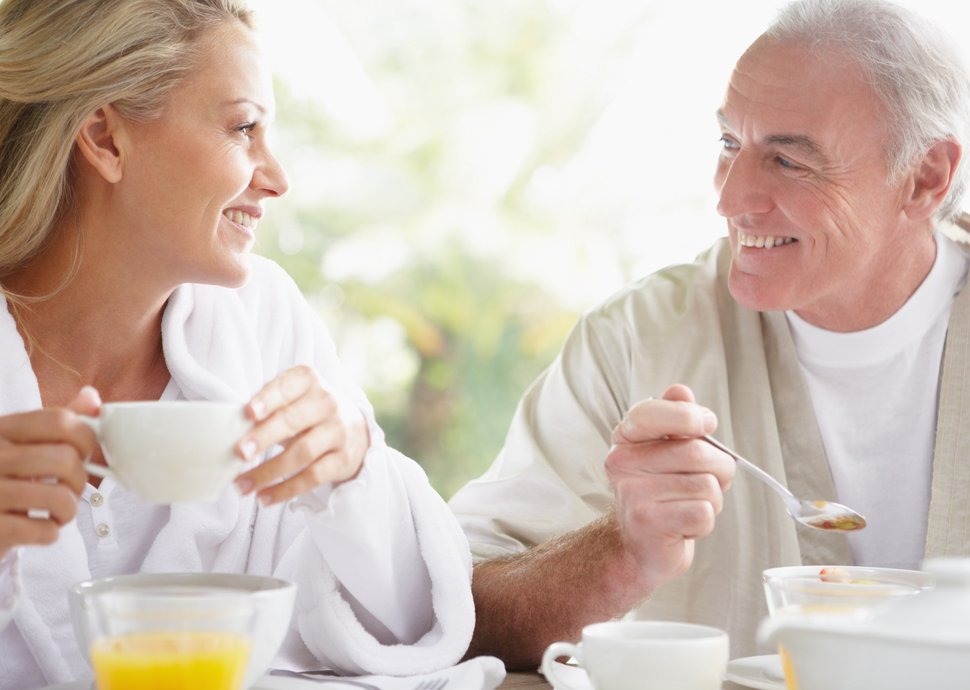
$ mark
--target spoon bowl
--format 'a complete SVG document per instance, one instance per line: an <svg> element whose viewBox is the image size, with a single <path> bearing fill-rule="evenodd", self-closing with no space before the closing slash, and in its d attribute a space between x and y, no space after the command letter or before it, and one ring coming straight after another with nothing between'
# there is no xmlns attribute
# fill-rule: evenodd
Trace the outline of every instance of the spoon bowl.
<svg viewBox="0 0 970 690"><path fill-rule="evenodd" d="M781 496L785 503L787 511L793 519L807 526L824 531L838 531L845 532L863 529L867 523L862 515L848 507L838 503L817 499L800 499L792 494L787 488L766 472L741 456L710 435L704 435L702 439L733 458L741 468L770 487Z"/></svg>

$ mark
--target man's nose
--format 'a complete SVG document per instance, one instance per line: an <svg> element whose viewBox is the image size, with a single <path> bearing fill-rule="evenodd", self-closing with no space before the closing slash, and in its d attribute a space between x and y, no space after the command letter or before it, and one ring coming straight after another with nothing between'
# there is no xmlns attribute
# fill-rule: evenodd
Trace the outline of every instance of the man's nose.
<svg viewBox="0 0 970 690"><path fill-rule="evenodd" d="M718 195L717 212L724 217L735 217L747 214L764 213L771 209L773 203L769 186L770 182L768 172L763 169L761 161L744 151L740 151L733 157L719 162L714 184Z"/></svg>

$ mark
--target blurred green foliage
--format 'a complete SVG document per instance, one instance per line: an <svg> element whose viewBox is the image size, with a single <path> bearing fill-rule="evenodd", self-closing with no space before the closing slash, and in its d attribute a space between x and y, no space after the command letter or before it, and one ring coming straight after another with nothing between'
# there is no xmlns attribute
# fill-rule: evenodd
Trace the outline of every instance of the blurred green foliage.
<svg viewBox="0 0 970 690"><path fill-rule="evenodd" d="M278 261L294 277L333 330L342 358L365 388L391 444L422 463L435 487L446 497L487 468L500 447L518 399L538 373L551 362L580 309L536 275L555 261L562 280L573 293L582 292L587 251L562 229L562 204L541 194L541 175L574 158L606 101L610 86L585 59L584 46L565 24L570 15L554 13L540 0L465 0L445 3L399 0L389 12L386 0L317 0L320 44L304 82L280 77L277 84L277 152L291 176L291 194L273 204L260 227L259 252ZM610 39L619 46L637 29L634 21Z"/></svg>

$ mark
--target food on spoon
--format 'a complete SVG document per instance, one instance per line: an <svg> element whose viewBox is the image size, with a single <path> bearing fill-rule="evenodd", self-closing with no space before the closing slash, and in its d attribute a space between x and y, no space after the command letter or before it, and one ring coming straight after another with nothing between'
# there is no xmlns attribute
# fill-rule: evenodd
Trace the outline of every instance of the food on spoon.
<svg viewBox="0 0 970 690"><path fill-rule="evenodd" d="M864 528L867 525L865 519L861 516L843 513L843 514L828 515L822 514L811 520L805 521L811 526L827 530L852 531ZM818 500L813 503L813 506L823 512L829 505L828 501Z"/></svg>

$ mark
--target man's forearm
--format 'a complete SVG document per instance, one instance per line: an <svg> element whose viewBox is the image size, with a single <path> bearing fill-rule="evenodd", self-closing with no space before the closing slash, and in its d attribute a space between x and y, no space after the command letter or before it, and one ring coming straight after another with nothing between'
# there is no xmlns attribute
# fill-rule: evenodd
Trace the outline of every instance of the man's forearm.
<svg viewBox="0 0 970 690"><path fill-rule="evenodd" d="M641 575L624 549L619 531L612 516L606 516L581 529L556 538L516 556L484 562L474 567L473 590L476 607L476 627L468 656L493 655L502 659L509 669L536 669L546 646L556 640L579 640L583 625L622 616L650 594Z"/></svg>

